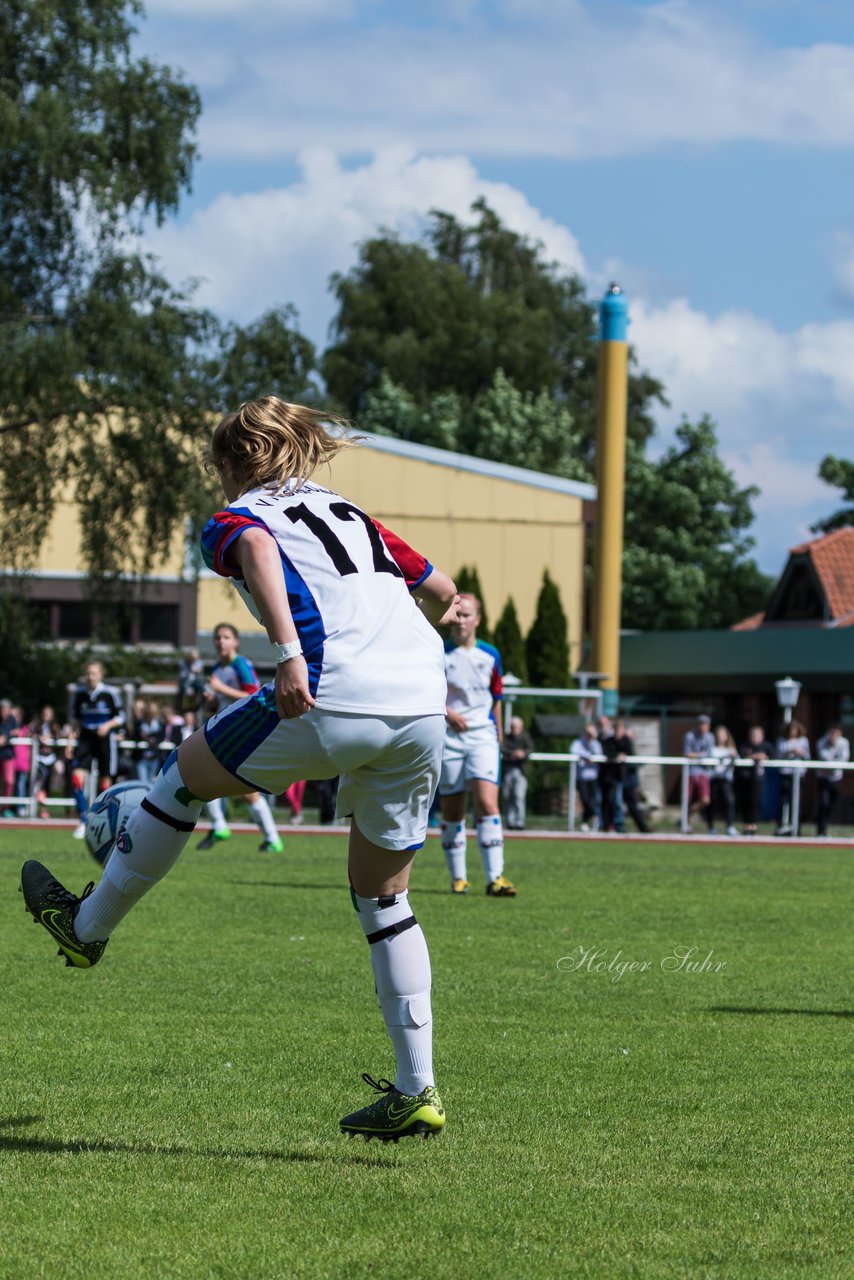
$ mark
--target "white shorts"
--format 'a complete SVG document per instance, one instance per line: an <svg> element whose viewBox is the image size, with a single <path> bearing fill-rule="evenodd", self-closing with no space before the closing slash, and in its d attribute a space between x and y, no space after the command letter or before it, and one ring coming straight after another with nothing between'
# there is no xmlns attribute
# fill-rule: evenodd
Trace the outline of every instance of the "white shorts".
<svg viewBox="0 0 854 1280"><path fill-rule="evenodd" d="M500 751L496 725L490 722L481 727L468 730L461 734L449 730L446 736L441 769L440 794L444 796L462 793L473 780L482 780L497 784L499 779Z"/></svg>
<svg viewBox="0 0 854 1280"><path fill-rule="evenodd" d="M337 816L354 818L363 835L378 846L398 852L419 849L426 839L429 811L436 788L445 733L445 716L369 716L313 709L300 718L279 719L271 685L255 694L228 707L205 723L205 739L218 762L252 789L278 795L295 781L327 779L340 775L337 797Z"/></svg>

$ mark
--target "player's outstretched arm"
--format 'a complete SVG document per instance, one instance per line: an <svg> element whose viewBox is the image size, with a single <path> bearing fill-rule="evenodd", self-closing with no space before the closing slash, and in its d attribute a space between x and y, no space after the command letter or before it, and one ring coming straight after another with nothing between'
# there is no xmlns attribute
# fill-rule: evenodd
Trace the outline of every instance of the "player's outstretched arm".
<svg viewBox="0 0 854 1280"><path fill-rule="evenodd" d="M459 599L453 580L440 570L434 568L424 581L419 584L414 593L417 602L423 613L433 625L448 625L456 620L456 612Z"/></svg>

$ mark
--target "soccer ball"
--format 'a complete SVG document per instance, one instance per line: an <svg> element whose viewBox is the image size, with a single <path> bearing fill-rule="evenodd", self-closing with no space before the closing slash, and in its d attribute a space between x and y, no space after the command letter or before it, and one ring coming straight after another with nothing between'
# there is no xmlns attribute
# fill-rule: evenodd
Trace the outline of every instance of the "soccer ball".
<svg viewBox="0 0 854 1280"><path fill-rule="evenodd" d="M99 795L89 809L85 826L85 844L98 865L104 866L115 841L124 829L130 816L148 792L149 786L138 781L127 781L113 785Z"/></svg>

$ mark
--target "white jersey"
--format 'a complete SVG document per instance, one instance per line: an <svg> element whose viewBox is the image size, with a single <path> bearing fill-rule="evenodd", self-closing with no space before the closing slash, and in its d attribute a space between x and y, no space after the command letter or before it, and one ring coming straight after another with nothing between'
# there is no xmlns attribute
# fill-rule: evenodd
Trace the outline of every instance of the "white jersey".
<svg viewBox="0 0 854 1280"><path fill-rule="evenodd" d="M289 603L308 668L310 690L320 708L332 711L399 716L445 714L445 683L442 642L409 593L433 571L426 559L347 500L313 482L276 492L260 487L245 494L210 520L201 539L206 564L220 574L231 578L255 617L261 619L229 550L246 528L261 527L271 534L278 545Z"/></svg>
<svg viewBox="0 0 854 1280"><path fill-rule="evenodd" d="M493 706L495 700L502 698L502 673L500 656L497 649L478 639L473 647L467 648L448 641L445 646L445 669L448 687L446 708L464 715L469 730L480 728L494 721ZM449 728L449 735L455 732Z"/></svg>

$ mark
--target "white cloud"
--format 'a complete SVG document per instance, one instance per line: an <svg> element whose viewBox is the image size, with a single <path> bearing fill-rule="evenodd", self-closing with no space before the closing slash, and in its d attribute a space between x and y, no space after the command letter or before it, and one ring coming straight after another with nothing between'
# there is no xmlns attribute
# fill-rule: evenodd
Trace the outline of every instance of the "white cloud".
<svg viewBox="0 0 854 1280"><path fill-rule="evenodd" d="M222 194L182 225L171 224L151 233L147 241L173 279L202 278L198 301L228 316L245 322L276 303L295 302L307 331L322 344L333 305L325 290L330 273L348 269L356 257L355 245L384 226L415 239L423 228L429 210L436 207L466 219L473 201L482 194L508 226L544 244L547 257L559 262L565 269L584 272L585 266L577 241L567 229L540 214L518 190L505 183L483 181L466 157L416 157L401 149L386 150L359 167L344 169L329 150L318 149L301 156L302 180L287 187L242 195Z"/></svg>
<svg viewBox="0 0 854 1280"><path fill-rule="evenodd" d="M680 1L649 6L539 3L524 15L511 3L503 25L476 6L445 4L444 21L415 25L406 6L394 21L347 0L203 0L155 0L155 14L200 18L185 60L190 71L208 48L231 59L233 75L207 100L200 136L205 155L222 159L289 157L309 146L327 146L342 154L363 154L401 142L421 152L572 158L631 154L670 144L756 140L778 144L850 147L854 133L854 47L836 43L777 50L710 10ZM160 50L169 61L182 61L180 46Z"/></svg>
<svg viewBox="0 0 854 1280"><path fill-rule="evenodd" d="M150 235L147 246L160 256L170 278L204 277L198 300L228 317L247 322L277 303L295 302L303 328L322 348L335 306L325 287L330 274L353 266L358 242L385 226L412 240L421 233L429 209L439 207L465 219L475 198L483 194L506 224L545 245L546 255L598 285L605 272L590 269L571 230L542 215L522 193L508 184L484 181L467 158L459 156L419 157L394 147L356 167L344 167L330 150L319 148L301 157L302 177L289 186L243 195L222 194L182 225L170 224ZM854 320L807 324L787 334L746 309L709 315L679 297L657 307L630 293L630 338L643 366L664 382L672 408L660 414L662 447L682 413L694 420L707 411L718 423L722 454L742 484L757 484L763 492L756 505L758 554L764 569L777 572L786 548L807 536L809 524L834 508L834 492L817 479L818 463L828 451L849 455L854 404Z"/></svg>
<svg viewBox="0 0 854 1280"><path fill-rule="evenodd" d="M818 465L827 452L851 454L851 425L854 412L854 322L844 320L805 325L787 334L747 311L732 311L713 317L692 308L685 299L678 299L655 309L639 301L632 303L630 337L641 363L665 383L672 410L661 419L671 427L683 413L694 421L706 411L717 421L723 457L742 484L757 484L762 492L755 504L758 553L763 566L775 572L784 550L809 536L809 525L834 509L836 493L817 478Z"/></svg>

